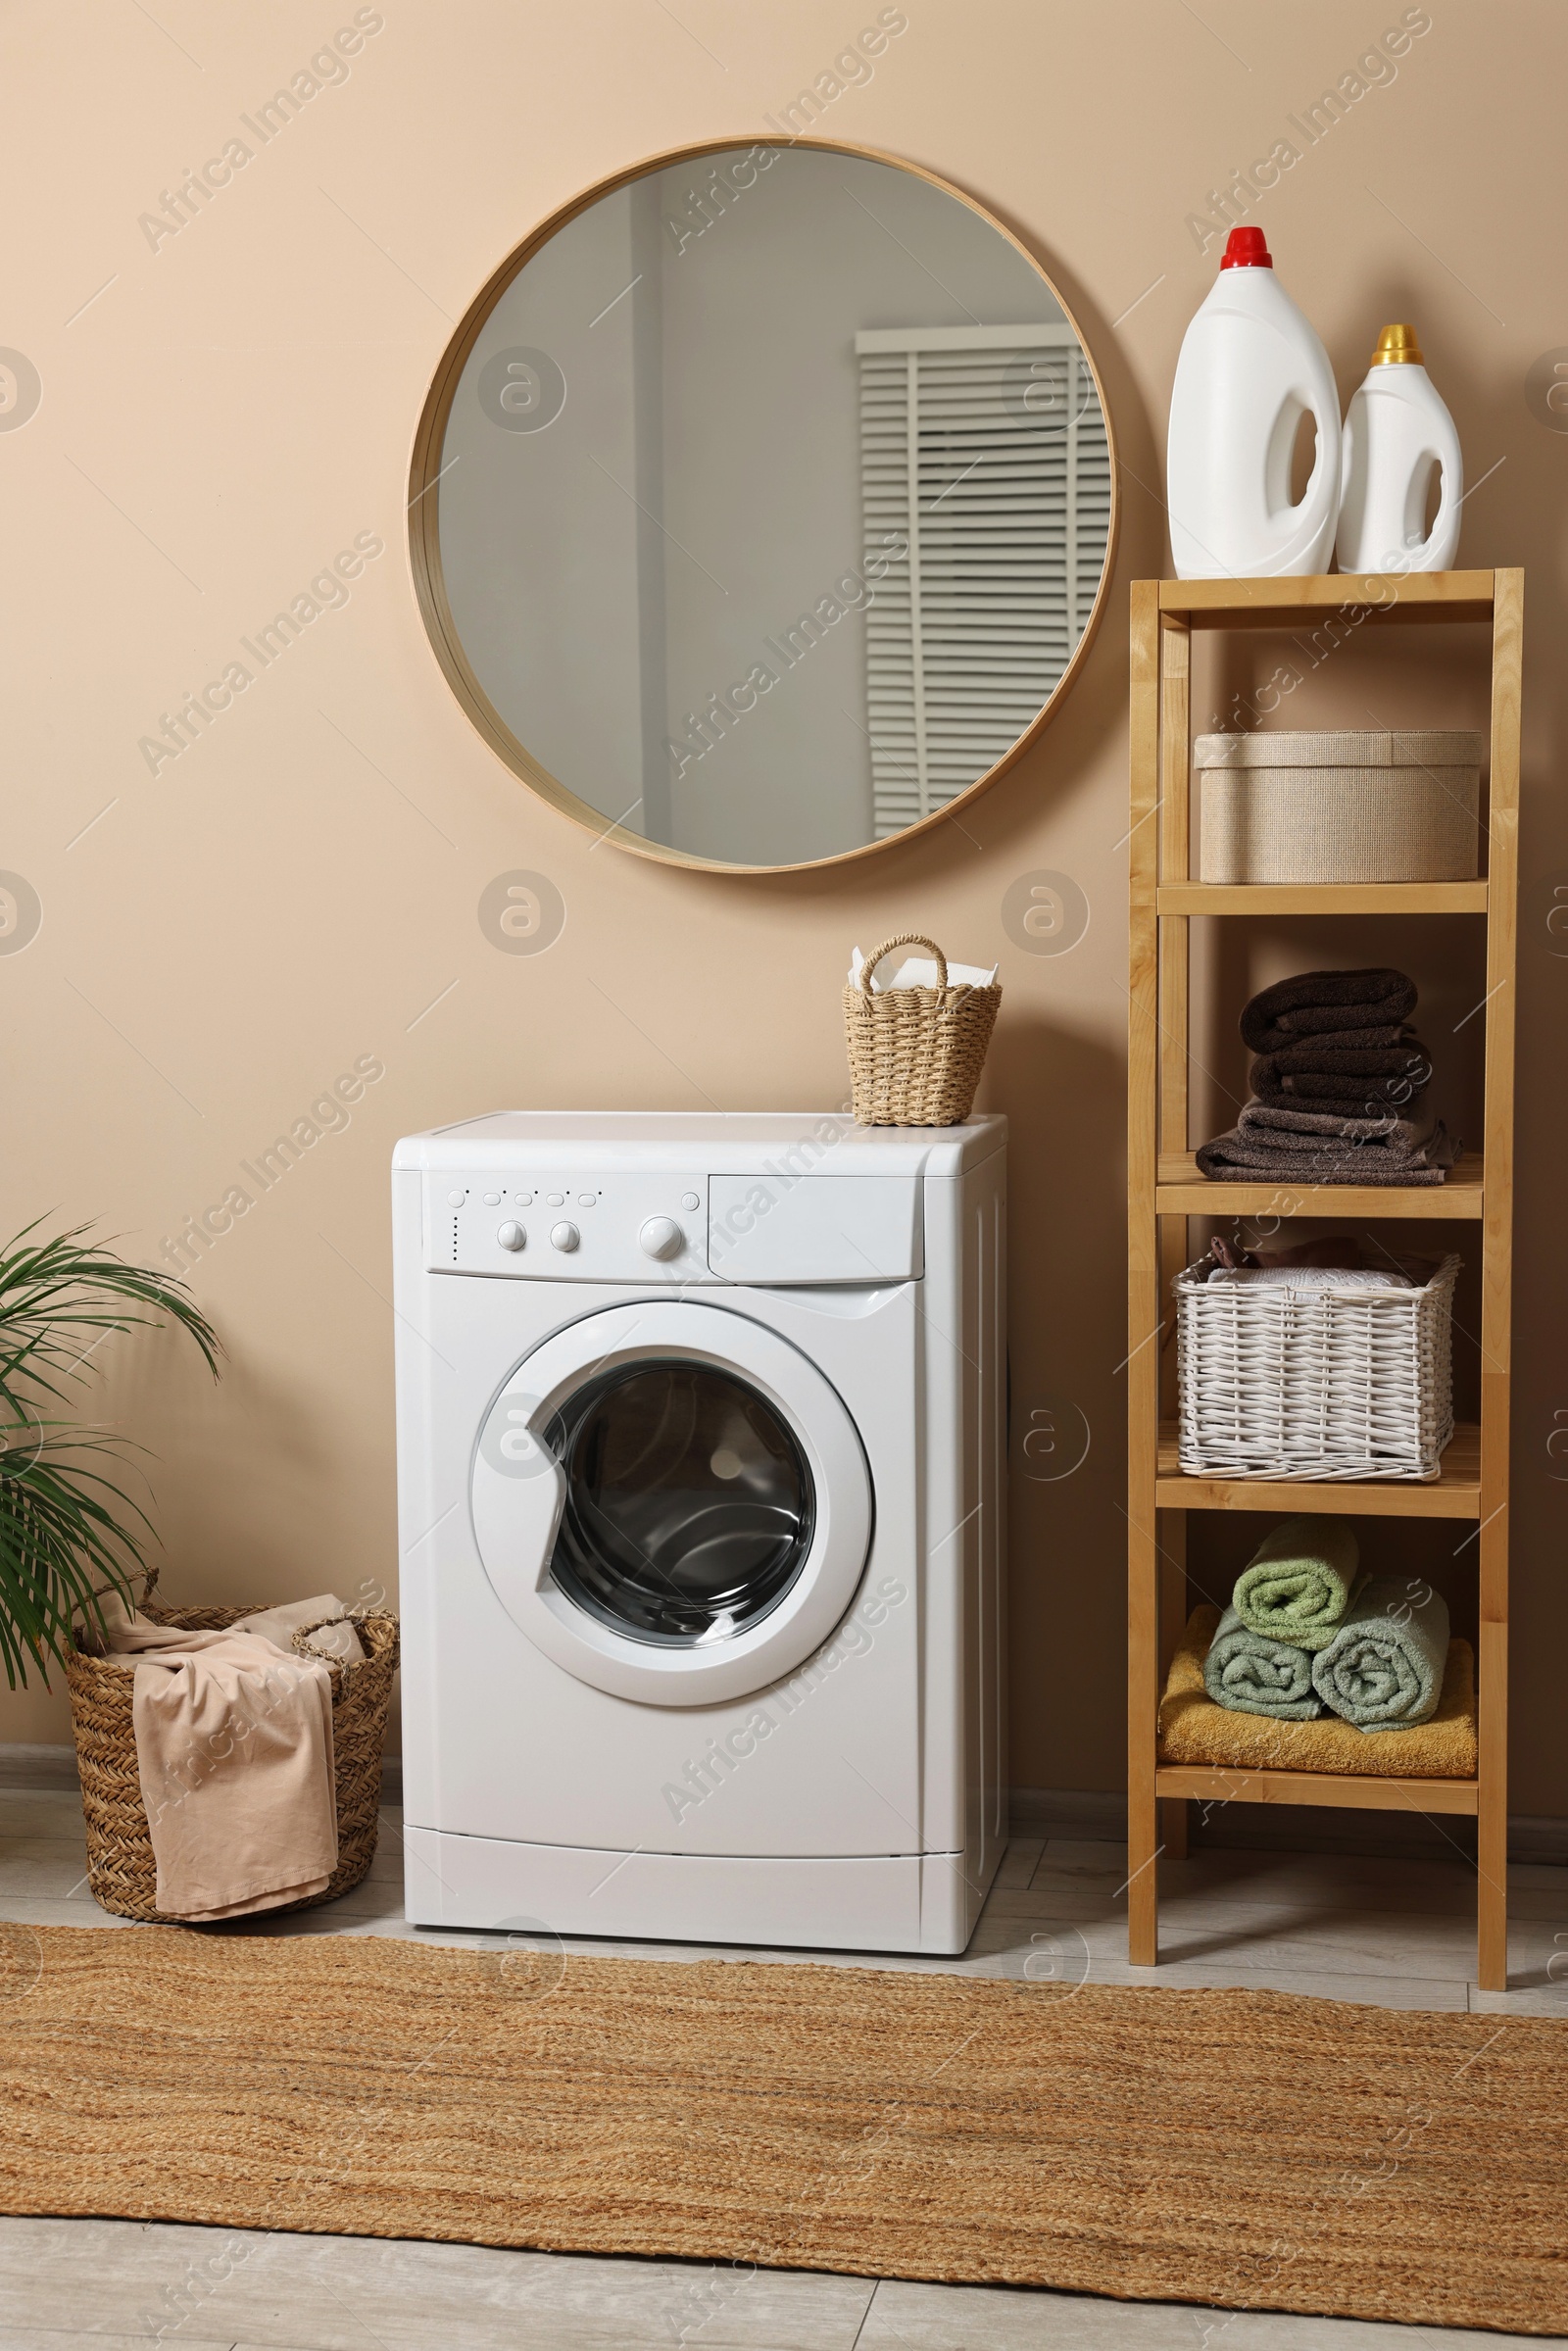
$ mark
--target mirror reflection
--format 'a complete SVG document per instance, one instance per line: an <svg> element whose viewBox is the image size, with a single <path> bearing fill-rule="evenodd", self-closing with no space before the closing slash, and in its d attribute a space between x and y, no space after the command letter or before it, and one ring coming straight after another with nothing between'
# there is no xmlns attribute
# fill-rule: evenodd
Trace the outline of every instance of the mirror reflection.
<svg viewBox="0 0 1568 2351"><path fill-rule="evenodd" d="M427 488L457 661L534 767L598 815L666 853L754 867L826 859L892 836L947 806L1004 760L1034 722L1072 661L1102 586L1111 515L1110 451L1095 379L1072 326L1040 269L981 212L910 170L828 150L759 144L657 169L589 204L529 257L490 309L458 380Z"/></svg>

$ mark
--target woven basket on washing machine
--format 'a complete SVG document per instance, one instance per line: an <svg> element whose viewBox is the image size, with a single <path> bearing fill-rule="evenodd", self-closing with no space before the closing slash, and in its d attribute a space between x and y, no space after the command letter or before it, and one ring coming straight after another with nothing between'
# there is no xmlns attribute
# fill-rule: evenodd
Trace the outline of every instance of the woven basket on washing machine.
<svg viewBox="0 0 1568 2351"><path fill-rule="evenodd" d="M962 1123L970 1113L1001 1000L1001 986L949 985L946 956L934 941L917 934L902 934L888 940L863 961L858 983L845 987L844 1004L855 1120L859 1125L944 1126ZM872 992L873 968L896 949L909 944L929 950L938 970L937 987L903 986Z"/></svg>

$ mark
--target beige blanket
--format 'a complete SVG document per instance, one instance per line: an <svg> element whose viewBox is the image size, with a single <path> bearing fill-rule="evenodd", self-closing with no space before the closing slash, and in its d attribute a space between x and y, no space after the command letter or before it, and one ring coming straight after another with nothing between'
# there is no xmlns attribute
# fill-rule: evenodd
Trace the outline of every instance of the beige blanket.
<svg viewBox="0 0 1568 2351"><path fill-rule="evenodd" d="M323 1891L337 1863L337 1840L330 1673L322 1661L291 1654L256 1631L187 1631L129 1613L112 1596L104 1602L107 1642L113 1652L135 1656L133 1714L140 1785L157 1865L157 1906L171 1916L195 1921L224 1918L271 1908ZM326 1615L336 1603L309 1602L312 1616Z"/></svg>
<svg viewBox="0 0 1568 2351"><path fill-rule="evenodd" d="M342 1602L331 1593L271 1607L239 1619L230 1631L259 1634L289 1654L293 1654L293 1635L311 1626L318 1628L307 1636L307 1646L313 1654L334 1657L344 1662L364 1662L366 1653L352 1622L345 1618Z"/></svg>

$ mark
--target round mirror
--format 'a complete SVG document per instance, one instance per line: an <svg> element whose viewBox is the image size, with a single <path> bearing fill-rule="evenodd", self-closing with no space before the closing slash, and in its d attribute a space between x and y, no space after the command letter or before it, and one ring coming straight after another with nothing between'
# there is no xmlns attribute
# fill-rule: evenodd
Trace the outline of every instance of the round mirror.
<svg viewBox="0 0 1568 2351"><path fill-rule="evenodd" d="M437 372L416 440L409 505L416 581L437 657L471 717L517 775L605 839L680 863L759 870L851 857L928 822L991 781L1038 730L1088 646L1109 572L1117 498L1108 419L1090 354L1049 278L1008 230L960 192L918 169L818 142L704 145L631 170L565 208L510 256L471 307Z"/></svg>

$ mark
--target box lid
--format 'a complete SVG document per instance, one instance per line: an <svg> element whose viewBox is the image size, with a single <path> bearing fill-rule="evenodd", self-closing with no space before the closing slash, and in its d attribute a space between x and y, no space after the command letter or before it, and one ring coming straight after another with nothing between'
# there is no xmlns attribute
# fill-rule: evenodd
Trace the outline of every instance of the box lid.
<svg viewBox="0 0 1568 2351"><path fill-rule="evenodd" d="M1262 730L1244 733L1211 733L1198 737L1193 751L1196 768L1315 767L1480 767L1484 747L1483 734L1474 730L1432 729L1404 731L1371 730Z"/></svg>

